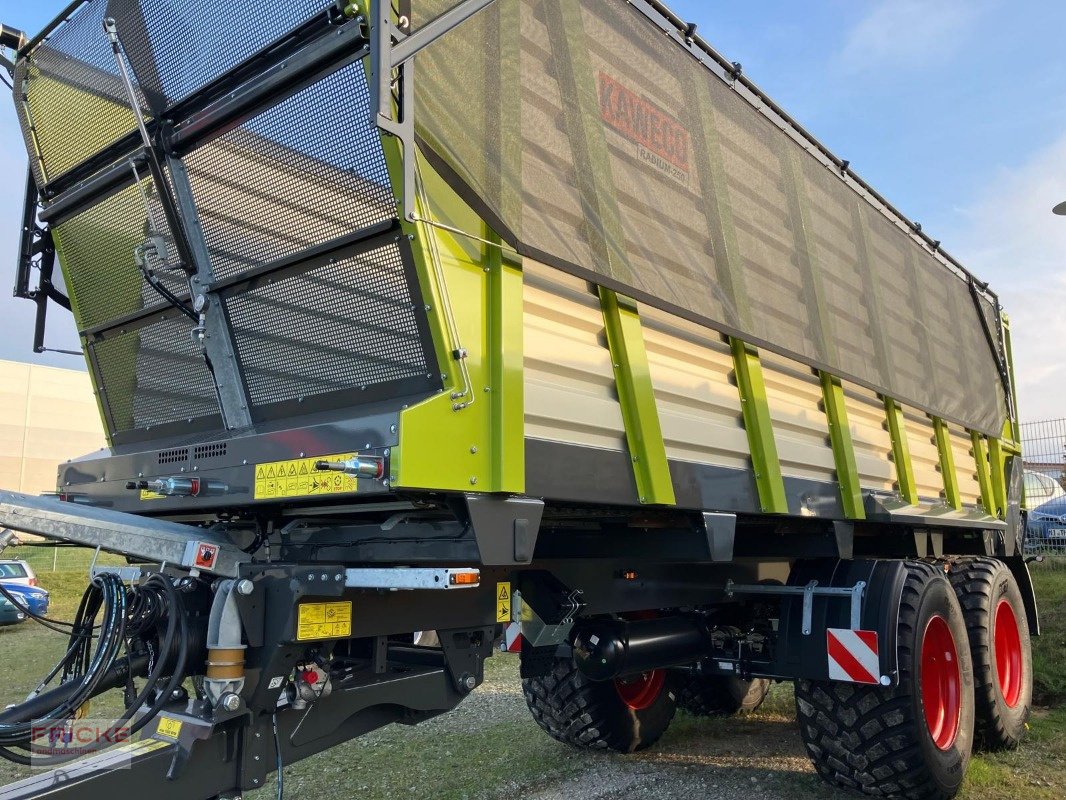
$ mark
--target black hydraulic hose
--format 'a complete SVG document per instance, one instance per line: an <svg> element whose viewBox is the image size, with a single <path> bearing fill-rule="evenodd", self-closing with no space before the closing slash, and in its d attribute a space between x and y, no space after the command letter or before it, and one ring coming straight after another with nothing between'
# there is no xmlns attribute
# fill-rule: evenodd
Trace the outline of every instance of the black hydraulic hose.
<svg viewBox="0 0 1066 800"><path fill-rule="evenodd" d="M25 701L0 712L0 723L11 723L26 722L37 719L59 706L66 703L78 688L76 680L60 684L52 689L29 698ZM141 676L148 667L149 658L146 654L126 660L121 660L108 671L97 687L100 692L120 687L126 684L129 675Z"/></svg>
<svg viewBox="0 0 1066 800"><path fill-rule="evenodd" d="M169 578L160 574L153 575L142 585L128 590L117 576L106 574L95 577L83 596L70 633L70 648L41 686L63 670L64 680L60 685L0 713L0 756L22 765L45 766L66 763L75 756L43 756L11 751L8 746L26 750L31 747L33 729L68 722L89 698L123 685L132 677L148 673L143 688L105 732L96 737L95 743L79 750L95 750L109 746L119 732L131 736L150 722L172 698L184 679L190 639L183 598ZM154 660L143 653L120 658L121 649L151 633L158 643ZM94 651L91 634L94 621L102 609L104 613ZM141 716L127 731L122 731L133 716L143 708ZM165 629L161 634L152 632L165 620ZM143 709L151 697L151 706Z"/></svg>

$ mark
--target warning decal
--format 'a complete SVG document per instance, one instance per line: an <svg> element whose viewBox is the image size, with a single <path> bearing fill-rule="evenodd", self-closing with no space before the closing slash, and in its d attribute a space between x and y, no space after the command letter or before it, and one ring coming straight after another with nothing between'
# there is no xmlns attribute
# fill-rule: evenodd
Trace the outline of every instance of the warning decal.
<svg viewBox="0 0 1066 800"><path fill-rule="evenodd" d="M164 495L143 488L140 492L140 500L143 501L165 499Z"/></svg>
<svg viewBox="0 0 1066 800"><path fill-rule="evenodd" d="M175 740L179 737L182 726L182 721L168 717L160 717L157 727L156 735L170 738Z"/></svg>
<svg viewBox="0 0 1066 800"><path fill-rule="evenodd" d="M496 608L497 612L496 621L502 623L506 623L511 621L512 606L511 605L511 586L510 582L498 582L496 592Z"/></svg>
<svg viewBox="0 0 1066 800"><path fill-rule="evenodd" d="M353 476L333 471L315 470L315 464L320 461L339 461L350 460L359 454L349 453L322 455L309 458L255 464L254 499L272 499L350 493L357 491L357 479Z"/></svg>
<svg viewBox="0 0 1066 800"><path fill-rule="evenodd" d="M351 635L352 623L352 601L347 601L322 603L301 603L298 607L298 615L296 639L299 641L316 640L347 637Z"/></svg>
<svg viewBox="0 0 1066 800"><path fill-rule="evenodd" d="M870 684L879 684L878 636L876 630L827 629L828 677L833 680Z"/></svg>

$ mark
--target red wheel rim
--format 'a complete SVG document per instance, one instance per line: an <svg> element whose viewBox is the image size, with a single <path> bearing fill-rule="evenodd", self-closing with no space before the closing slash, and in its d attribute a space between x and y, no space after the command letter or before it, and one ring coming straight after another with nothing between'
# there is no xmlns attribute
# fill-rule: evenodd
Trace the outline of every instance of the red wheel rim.
<svg viewBox="0 0 1066 800"><path fill-rule="evenodd" d="M921 691L926 725L933 741L938 748L946 751L953 745L959 732L962 700L961 680L956 646L948 624L942 616L936 615L929 620L922 639L921 652Z"/></svg>
<svg viewBox="0 0 1066 800"><path fill-rule="evenodd" d="M1020 699L1023 681L1023 665L1021 640L1016 614L1007 599L1001 599L996 609L993 634L996 657L996 667L1000 691L1007 705L1012 708L1016 707Z"/></svg>
<svg viewBox="0 0 1066 800"><path fill-rule="evenodd" d="M652 705L659 696L665 683L665 670L659 669L624 678L617 678L614 682L615 688L619 696L625 705L631 709L637 711L645 709Z"/></svg>

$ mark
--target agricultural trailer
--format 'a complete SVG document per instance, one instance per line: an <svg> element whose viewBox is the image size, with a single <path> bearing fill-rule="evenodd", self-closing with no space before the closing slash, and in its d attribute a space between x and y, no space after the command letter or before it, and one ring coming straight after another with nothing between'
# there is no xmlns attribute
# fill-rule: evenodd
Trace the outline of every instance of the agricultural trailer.
<svg viewBox="0 0 1066 800"><path fill-rule="evenodd" d="M838 159L666 7L649 0L435 0L269 3L242 10L206 0L76 0L36 37L2 29L29 165L15 293L38 304L34 349L45 350L47 315L72 312L110 445L59 466L55 497L0 493L2 526L126 556L130 566L95 569L76 620L65 625L71 647L39 691L0 713L0 755L53 769L0 789L0 798L103 798L138 790L159 799L234 798L263 786L271 772L390 723L414 724L452 709L480 684L496 643L521 651L522 688L535 722L550 736L576 748L635 751L655 743L680 707L697 714L731 714L758 706L772 681L794 681L800 734L821 777L876 796L947 799L957 793L973 748L1016 747L1030 711L1036 604L1022 552L1022 473L1008 322L996 294ZM39 744L41 730L69 730L91 697L122 692L124 711L77 762Z"/></svg>

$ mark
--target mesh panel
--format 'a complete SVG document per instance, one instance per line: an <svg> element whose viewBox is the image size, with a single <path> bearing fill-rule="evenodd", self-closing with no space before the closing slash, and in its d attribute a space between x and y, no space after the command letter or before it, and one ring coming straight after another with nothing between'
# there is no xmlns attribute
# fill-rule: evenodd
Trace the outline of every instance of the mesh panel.
<svg viewBox="0 0 1066 800"><path fill-rule="evenodd" d="M1002 385L967 285L728 85L715 76L629 3L613 0L592 4L569 0L500 0L418 54L416 124L423 143L456 174L467 197L471 194L511 231L524 250L585 276L599 276L628 293L771 345L805 361L988 433L998 433L1007 410ZM420 26L454 4L453 0L414 3L414 26Z"/></svg>
<svg viewBox="0 0 1066 800"><path fill-rule="evenodd" d="M141 189L131 186L57 226L54 231L61 262L72 300L79 329L86 329L160 303L162 299L144 280L135 262L134 249L146 242L146 222L149 216ZM149 198L152 215L165 243L167 254L166 266L176 267L178 255L151 180L143 180L142 185ZM161 282L177 295L188 295L188 283L183 272L160 269L156 273Z"/></svg>
<svg viewBox="0 0 1066 800"><path fill-rule="evenodd" d="M427 365L401 255L395 244L368 254L347 258L298 276L283 279L232 298L227 304L251 401L258 406L345 390L360 389L401 379L427 376Z"/></svg>
<svg viewBox="0 0 1066 800"><path fill-rule="evenodd" d="M193 342L187 320L172 313L167 318L141 328L90 345L97 367L115 434L210 416L218 412L213 382L197 345Z"/></svg>
<svg viewBox="0 0 1066 800"><path fill-rule="evenodd" d="M253 17L242 21L232 5L190 0L111 0L110 6L135 71L148 92L172 103L185 98L331 4L331 0L287 0L280 2L256 4Z"/></svg>
<svg viewBox="0 0 1066 800"><path fill-rule="evenodd" d="M395 204L377 129L371 126L368 113L368 92L362 64L354 64L306 89L185 158L216 277L221 279L395 216Z"/></svg>
<svg viewBox="0 0 1066 800"><path fill-rule="evenodd" d="M106 0L89 0L32 52L27 61L21 62L19 79L26 80L26 103L19 104L20 120L31 153L39 148L40 160L30 158L36 180L41 185L63 173L133 130L136 122L102 25L107 5ZM142 110L148 110L141 96Z"/></svg>

